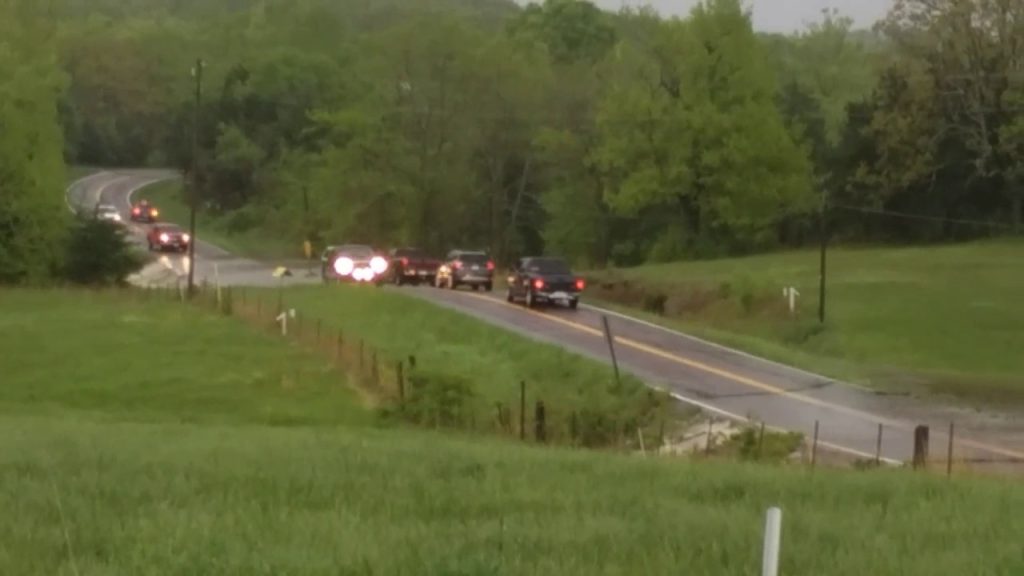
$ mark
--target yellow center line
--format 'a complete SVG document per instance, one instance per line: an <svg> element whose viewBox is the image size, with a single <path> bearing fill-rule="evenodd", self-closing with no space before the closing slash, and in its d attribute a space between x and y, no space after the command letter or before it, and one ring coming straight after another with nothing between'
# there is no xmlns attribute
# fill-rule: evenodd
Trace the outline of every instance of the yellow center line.
<svg viewBox="0 0 1024 576"><path fill-rule="evenodd" d="M615 336L614 340L621 345L691 368L718 376L770 394L791 399L859 418L874 423L881 423L890 427L902 430L911 430L913 427L904 422L889 419L873 414L787 390L764 382L653 347L631 339ZM502 305L522 310L534 316L598 337L604 337L603 331L563 318L520 307L508 302L479 294L467 293L465 295L497 305ZM961 445L1016 459L1024 459L1024 453L981 442L958 438L957 443Z"/></svg>

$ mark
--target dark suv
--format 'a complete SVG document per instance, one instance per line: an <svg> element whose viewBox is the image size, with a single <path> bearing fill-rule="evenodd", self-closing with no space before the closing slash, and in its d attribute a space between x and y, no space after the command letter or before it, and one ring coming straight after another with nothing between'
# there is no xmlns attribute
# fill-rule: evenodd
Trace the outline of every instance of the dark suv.
<svg viewBox="0 0 1024 576"><path fill-rule="evenodd" d="M482 287L487 291L491 291L493 287L493 275L495 264L485 251L452 250L438 269L435 284L439 288L455 289L463 285L471 286L475 291Z"/></svg>
<svg viewBox="0 0 1024 576"><path fill-rule="evenodd" d="M522 299L528 308L533 308L542 303L562 303L573 309L577 308L580 296L585 287L585 279L576 276L566 262L560 258L542 257L531 257L518 260L509 272L506 298L509 303Z"/></svg>

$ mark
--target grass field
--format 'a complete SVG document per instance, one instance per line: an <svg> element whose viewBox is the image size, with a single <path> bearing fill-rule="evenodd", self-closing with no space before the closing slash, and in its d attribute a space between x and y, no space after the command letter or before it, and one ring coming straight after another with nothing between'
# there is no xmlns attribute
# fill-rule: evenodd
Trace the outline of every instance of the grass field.
<svg viewBox="0 0 1024 576"><path fill-rule="evenodd" d="M649 297L639 295L644 289L668 296L660 319L705 337L772 358L882 388L916 390L924 388L986 400L1024 399L1024 304L1024 242L1002 241L935 247L884 249L834 249L829 252L828 321L823 331L816 326L818 299L818 253L809 251L715 261L679 263L603 272L595 275L608 288L598 293L601 299L640 308ZM790 319L781 293L786 286L795 286L801 294L798 320Z"/></svg>
<svg viewBox="0 0 1024 576"><path fill-rule="evenodd" d="M299 258L303 257L301 244L294 245L266 232L252 230L241 233L231 233L224 221L205 212L197 212L197 235L204 241L211 243L235 254L256 258ZM188 206L182 196L183 190L181 181L163 181L146 187L137 194L139 198L146 197L161 210L162 219L184 226L188 225L190 215Z"/></svg>
<svg viewBox="0 0 1024 576"><path fill-rule="evenodd" d="M285 304L309 319L323 319L325 329L332 335L338 330L358 335L392 361L404 360L414 354L419 369L434 374L469 377L473 387L473 412L480 423L495 420L495 403L518 410L521 381L526 383L529 407L540 399L546 404L551 435L568 433L572 410L578 413L580 426L588 433L617 435L622 432L607 430L616 423L628 421L633 415L655 417L650 407L650 392L641 382L631 377L623 377L621 385L616 385L612 370L603 364L495 327L477 319L401 294L368 286L332 286L293 287L285 291ZM591 424L602 427L601 431L592 429ZM648 420L653 429L659 422ZM630 438L636 433L630 428Z"/></svg>
<svg viewBox="0 0 1024 576"><path fill-rule="evenodd" d="M197 309L131 298L123 301L107 293L85 292L3 290L0 294L0 365L0 413L21 415L29 413L58 414L68 410L121 419L274 424L330 424L371 421L342 375L331 368L325 358L280 343L277 339L251 331L239 321L216 316Z"/></svg>
<svg viewBox="0 0 1024 576"><path fill-rule="evenodd" d="M987 479L947 479L896 471L849 472L640 457L552 448L537 449L512 442L373 425L336 373L294 345L199 308L101 293L0 291L0 391L0 516L0 574L173 574L189 575L320 574L496 575L553 574L572 576L701 574L726 576L757 573L764 509L775 504L784 507L783 574L1011 575L1024 571L1018 535L1024 528L1024 490L1016 483ZM318 293L288 295L305 307L314 307Z"/></svg>

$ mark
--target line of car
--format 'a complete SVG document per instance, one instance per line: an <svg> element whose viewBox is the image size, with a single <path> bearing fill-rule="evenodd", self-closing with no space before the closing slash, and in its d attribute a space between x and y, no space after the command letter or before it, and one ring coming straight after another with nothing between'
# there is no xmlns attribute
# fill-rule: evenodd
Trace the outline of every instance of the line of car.
<svg viewBox="0 0 1024 576"><path fill-rule="evenodd" d="M131 206L129 217L131 221L150 225L146 233L147 246L150 251L168 251L187 252L191 239L190 235L175 224L159 221L159 210L146 200L142 200ZM113 204L96 204L94 211L94 218L118 224L123 224L123 219L120 211Z"/></svg>
<svg viewBox="0 0 1024 576"><path fill-rule="evenodd" d="M496 264L486 251L458 249L450 251L443 259L434 258L423 250L411 247L394 248L384 254L363 243L326 246L321 255L321 277L324 283L345 282L383 285L389 283L399 286L426 284L442 289L455 290L464 286L476 291L491 292L495 286ZM574 274L567 262L561 258L536 256L517 259L509 268L505 281L507 302L524 302L530 309L543 304L560 304L575 310L586 285L585 279Z"/></svg>

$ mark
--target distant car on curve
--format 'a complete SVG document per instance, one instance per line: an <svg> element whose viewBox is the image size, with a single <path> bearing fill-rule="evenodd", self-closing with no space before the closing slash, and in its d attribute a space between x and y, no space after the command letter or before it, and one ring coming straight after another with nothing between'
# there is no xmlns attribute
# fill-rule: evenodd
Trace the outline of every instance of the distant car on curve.
<svg viewBox="0 0 1024 576"><path fill-rule="evenodd" d="M103 220L115 222L121 222L122 218L120 212L115 206L108 204L99 204L95 206L94 217L99 220Z"/></svg>
<svg viewBox="0 0 1024 576"><path fill-rule="evenodd" d="M457 289L461 285L471 286L474 290L478 290L482 287L487 291L491 291L493 287L493 273L496 266L485 251L457 250L450 251L438 269L435 284L439 288Z"/></svg>
<svg viewBox="0 0 1024 576"><path fill-rule="evenodd" d="M574 275L570 267L563 259L550 257L529 257L518 260L509 272L506 298L508 302L523 300L528 308L533 308L543 303L558 303L566 305L573 310L577 308L580 296L585 287L585 280Z"/></svg>
<svg viewBox="0 0 1024 576"><path fill-rule="evenodd" d="M421 283L434 284L441 262L421 249L413 247L394 248L389 254L390 262L388 277L395 285L411 284L415 285Z"/></svg>
<svg viewBox="0 0 1024 576"><path fill-rule="evenodd" d="M370 246L357 244L327 246L321 254L321 277L324 283L337 282L377 283L379 285L383 282L384 276L389 267L387 259L375 252Z"/></svg>
<svg viewBox="0 0 1024 576"><path fill-rule="evenodd" d="M132 221L149 223L156 222L160 212L146 200L142 200L142 201L132 206L130 217Z"/></svg>
<svg viewBox="0 0 1024 576"><path fill-rule="evenodd" d="M150 251L164 251L169 249L183 253L187 251L191 240L190 235L174 224L158 224L151 227L147 234L147 243Z"/></svg>

